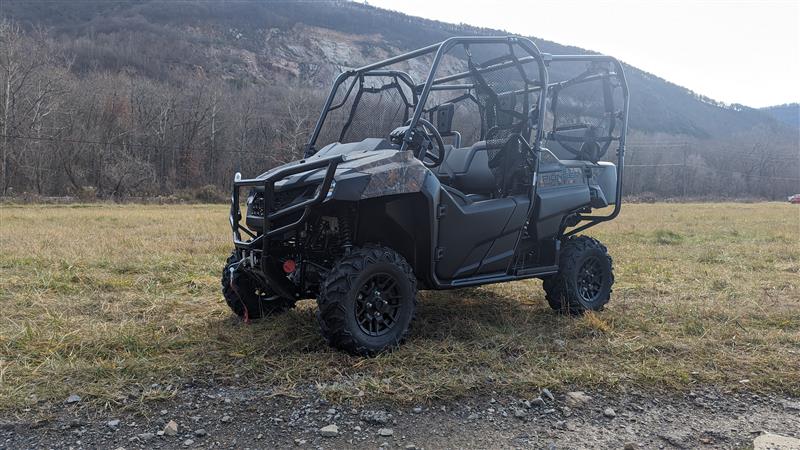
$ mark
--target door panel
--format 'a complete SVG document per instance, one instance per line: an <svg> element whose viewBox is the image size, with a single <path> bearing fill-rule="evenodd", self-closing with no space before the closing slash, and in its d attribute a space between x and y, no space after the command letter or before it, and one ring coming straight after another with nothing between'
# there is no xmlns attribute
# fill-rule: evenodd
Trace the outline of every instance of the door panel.
<svg viewBox="0 0 800 450"><path fill-rule="evenodd" d="M465 204L455 200L449 192L442 190L441 200L445 207L445 215L439 219L438 250L441 256L436 265L436 275L442 281L464 278L480 274L504 271L510 262L518 234L525 221L529 200L522 196L488 200Z"/></svg>

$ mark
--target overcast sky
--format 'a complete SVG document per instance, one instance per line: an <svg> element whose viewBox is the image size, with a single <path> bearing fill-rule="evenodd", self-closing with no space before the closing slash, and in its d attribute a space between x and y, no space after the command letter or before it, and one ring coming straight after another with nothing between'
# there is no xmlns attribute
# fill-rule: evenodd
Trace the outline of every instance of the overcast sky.
<svg viewBox="0 0 800 450"><path fill-rule="evenodd" d="M609 54L639 68L717 100L757 107L800 101L800 0L777 1L689 0L625 0L615 1L593 0L368 0L369 4L431 19L499 29Z"/></svg>

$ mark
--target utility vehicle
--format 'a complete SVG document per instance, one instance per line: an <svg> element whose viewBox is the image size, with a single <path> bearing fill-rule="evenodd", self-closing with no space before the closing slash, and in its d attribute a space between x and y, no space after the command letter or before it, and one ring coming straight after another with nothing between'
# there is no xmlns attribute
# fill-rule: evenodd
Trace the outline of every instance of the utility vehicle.
<svg viewBox="0 0 800 450"><path fill-rule="evenodd" d="M455 38L340 74L335 80L306 146L304 159L277 167L251 179L234 178L230 217L235 248L222 274L222 290L229 307L246 321L290 309L300 299L317 297L320 330L330 345L354 354L369 355L398 346L407 336L415 314L417 289L449 289L541 277L550 307L569 314L601 309L609 300L614 279L611 259L601 242L578 233L617 216L621 206L621 185L628 111L628 90L622 65L612 57L597 55L555 55L542 53L530 39L512 36ZM614 144L616 164L602 160Z"/></svg>

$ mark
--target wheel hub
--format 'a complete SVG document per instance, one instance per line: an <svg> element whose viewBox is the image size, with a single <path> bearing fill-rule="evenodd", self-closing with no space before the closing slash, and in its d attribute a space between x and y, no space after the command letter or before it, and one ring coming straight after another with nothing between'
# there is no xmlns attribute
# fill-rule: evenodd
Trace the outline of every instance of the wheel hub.
<svg viewBox="0 0 800 450"><path fill-rule="evenodd" d="M591 303L596 300L602 289L604 279L602 267L600 261L595 257L590 257L584 261L578 273L577 286L579 294L584 301Z"/></svg>
<svg viewBox="0 0 800 450"><path fill-rule="evenodd" d="M401 295L399 286L394 278L387 274L382 273L374 275L367 279L358 291L355 304L355 316L360 329L365 333L371 336L380 336L387 333L396 325L399 314Z"/></svg>

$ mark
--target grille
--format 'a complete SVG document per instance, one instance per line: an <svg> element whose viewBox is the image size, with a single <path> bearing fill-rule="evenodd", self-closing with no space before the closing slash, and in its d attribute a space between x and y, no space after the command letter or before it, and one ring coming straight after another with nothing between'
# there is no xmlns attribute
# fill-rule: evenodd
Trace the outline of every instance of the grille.
<svg viewBox="0 0 800 450"><path fill-rule="evenodd" d="M269 213L271 214L279 210L293 205L309 198L316 192L317 185L309 185L300 187L282 190L276 190L273 194L273 201L269 208ZM264 197L263 192L255 192L252 203L248 204L248 216L263 217L265 212Z"/></svg>

